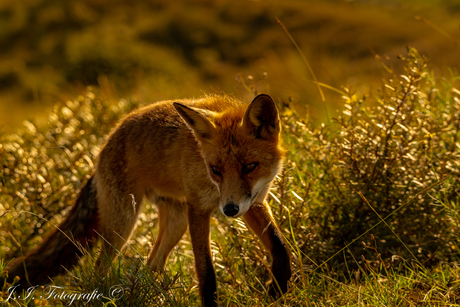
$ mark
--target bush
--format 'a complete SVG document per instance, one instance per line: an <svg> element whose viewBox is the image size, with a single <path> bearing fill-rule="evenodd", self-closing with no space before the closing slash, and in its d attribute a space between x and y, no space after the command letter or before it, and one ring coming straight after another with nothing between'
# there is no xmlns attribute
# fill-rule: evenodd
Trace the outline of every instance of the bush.
<svg viewBox="0 0 460 307"><path fill-rule="evenodd" d="M443 261L458 260L458 252L453 242L458 242L458 212L445 209L456 207L460 188L457 184L460 172L460 91L453 86L459 78L455 76L450 80L437 79L428 71L427 59L419 55L415 49L409 48L407 57L400 57L405 63L404 74L399 76L395 73L375 95L359 98L349 89L343 88L344 111L330 123L319 127L313 127L286 108L284 117L286 146L290 152L287 167L278 187L281 204L290 210L295 227L294 232L301 251L310 259L307 263L320 264L346 245L355 242L346 249L346 256L334 257L333 262L362 264L365 259L375 261L375 266L395 255L427 265ZM438 194L443 195L443 203Z"/></svg>

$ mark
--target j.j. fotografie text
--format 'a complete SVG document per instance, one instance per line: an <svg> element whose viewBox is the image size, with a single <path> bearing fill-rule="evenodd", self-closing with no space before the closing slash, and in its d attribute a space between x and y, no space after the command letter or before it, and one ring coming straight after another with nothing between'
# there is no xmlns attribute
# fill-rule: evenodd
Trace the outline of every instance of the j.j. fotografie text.
<svg viewBox="0 0 460 307"><path fill-rule="evenodd" d="M89 293L84 293L69 291L62 287L48 285L43 287L39 286L30 287L23 293L19 292L18 289L20 285L14 285L8 289L8 296L3 303L14 301L27 301L36 299L49 301L52 300L58 300L66 302L67 307L78 301L86 303L96 300L102 300L105 295L96 289ZM118 286L113 286L110 290L108 297L111 299L120 299L124 292L122 287Z"/></svg>

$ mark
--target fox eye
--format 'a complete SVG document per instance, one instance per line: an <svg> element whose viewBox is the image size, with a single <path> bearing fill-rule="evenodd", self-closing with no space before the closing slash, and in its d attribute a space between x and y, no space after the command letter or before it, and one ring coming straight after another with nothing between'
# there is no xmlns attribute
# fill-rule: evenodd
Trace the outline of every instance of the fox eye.
<svg viewBox="0 0 460 307"><path fill-rule="evenodd" d="M218 176L222 176L222 174L219 168L220 167L215 166L211 166L211 169L213 173L214 174Z"/></svg>
<svg viewBox="0 0 460 307"><path fill-rule="evenodd" d="M247 164L243 166L242 171L245 174L249 173L255 169L257 167L258 163L249 163L251 164Z"/></svg>

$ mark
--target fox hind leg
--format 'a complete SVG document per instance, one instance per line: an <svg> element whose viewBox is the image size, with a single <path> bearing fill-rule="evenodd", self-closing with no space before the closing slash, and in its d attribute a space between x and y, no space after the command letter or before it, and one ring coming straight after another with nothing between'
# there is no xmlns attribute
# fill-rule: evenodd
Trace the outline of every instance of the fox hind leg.
<svg viewBox="0 0 460 307"><path fill-rule="evenodd" d="M141 207L139 207L142 197L136 194L129 194L125 193L117 195L109 194L104 195L102 192L97 196L109 205L99 207L99 222L103 244L100 254L97 260L96 265L100 272L107 273L111 262L116 259L120 251L122 251L130 237L135 227Z"/></svg>
<svg viewBox="0 0 460 307"><path fill-rule="evenodd" d="M154 271L159 271L163 270L167 259L170 252L179 241L187 229L188 223L187 212L187 208L186 204L179 201L163 197L157 197L155 200L158 210L159 232L152 250L149 257L148 262Z"/></svg>

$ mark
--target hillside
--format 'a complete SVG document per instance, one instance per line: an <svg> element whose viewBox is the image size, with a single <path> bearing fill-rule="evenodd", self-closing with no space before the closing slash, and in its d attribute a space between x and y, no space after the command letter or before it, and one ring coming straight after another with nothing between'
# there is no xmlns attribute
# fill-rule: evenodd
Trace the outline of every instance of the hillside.
<svg viewBox="0 0 460 307"><path fill-rule="evenodd" d="M291 97L302 111L305 105L313 106L311 116L318 120L324 120L325 116L320 95L302 58L275 18L282 21L304 53L320 82L338 88L343 85L353 85L360 93L368 94L380 79L385 69L381 62L391 68L397 55L404 52L406 45L411 45L430 58L434 72L446 72L447 67L458 68L458 48L454 43L458 41L460 9L454 0L426 1L266 1L197 0L184 2L170 1L99 1L30 0L18 2L5 0L0 3L0 124L6 129L39 112L44 115L56 101L65 101L84 92L85 85L99 85L110 99L132 96L148 103L159 99L198 96L203 92L222 91L244 95L246 91L235 79L239 73L244 80L251 75L259 92L268 92L277 97ZM329 112L334 112L339 104L336 93L325 90ZM417 19L420 15L424 22Z"/></svg>

